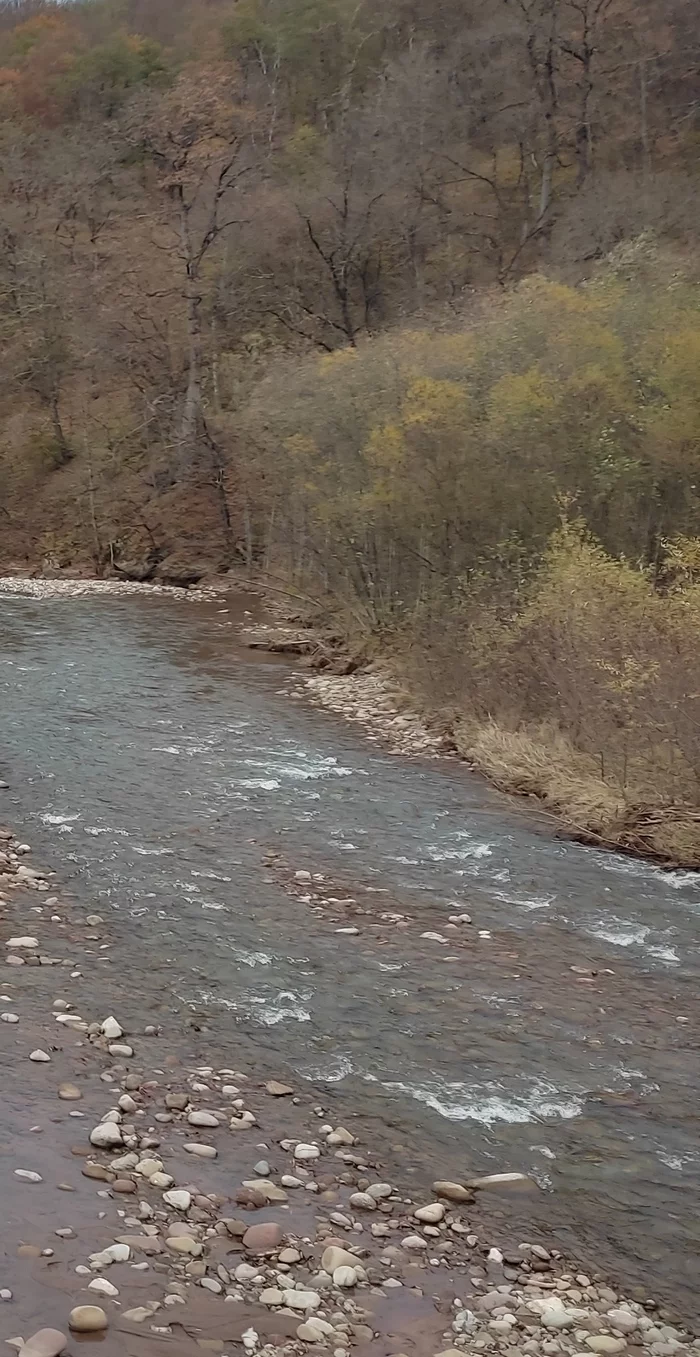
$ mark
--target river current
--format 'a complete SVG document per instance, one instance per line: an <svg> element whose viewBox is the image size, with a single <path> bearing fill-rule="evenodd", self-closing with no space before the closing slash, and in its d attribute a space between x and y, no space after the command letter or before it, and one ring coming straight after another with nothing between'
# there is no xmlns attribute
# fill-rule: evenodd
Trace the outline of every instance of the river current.
<svg viewBox="0 0 700 1357"><path fill-rule="evenodd" d="M126 1003L144 1013L167 1012L208 1031L221 1049L275 1071L294 1070L330 1098L368 1118L387 1147L401 1143L413 1170L444 1178L518 1169L538 1181L536 1194L493 1202L504 1216L532 1222L551 1243L604 1265L639 1288L677 1299L687 1313L700 1269L700 1144L698 1027L700 976L700 878L565 842L538 813L495 792L457 761L399 759L294 694L294 671L283 661L248 652L235 639L246 602L195 603L157 598L34 599L0 596L0 775L11 785L1 793L0 813L79 900L113 919ZM323 875L337 899L360 901L351 932L342 932L294 883L297 871ZM450 917L466 913L473 921L445 931Z"/></svg>

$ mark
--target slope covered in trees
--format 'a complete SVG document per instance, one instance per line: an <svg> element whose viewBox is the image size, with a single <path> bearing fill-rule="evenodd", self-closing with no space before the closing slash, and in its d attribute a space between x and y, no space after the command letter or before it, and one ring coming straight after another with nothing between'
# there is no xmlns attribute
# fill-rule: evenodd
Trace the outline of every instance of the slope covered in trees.
<svg viewBox="0 0 700 1357"><path fill-rule="evenodd" d="M566 762L591 790L580 818L604 835L651 803L697 805L700 768L693 675L697 626L700 297L694 265L699 236L700 44L688 0L430 0L84 0L70 5L8 0L0 8L0 322L1 326L0 553L4 566L49 563L187 581L206 571L243 567L301 591L340 633L394 649L410 682L443 707L460 743L500 777L493 721L535 750L567 736ZM686 858L696 831L686 815L680 849Z"/></svg>

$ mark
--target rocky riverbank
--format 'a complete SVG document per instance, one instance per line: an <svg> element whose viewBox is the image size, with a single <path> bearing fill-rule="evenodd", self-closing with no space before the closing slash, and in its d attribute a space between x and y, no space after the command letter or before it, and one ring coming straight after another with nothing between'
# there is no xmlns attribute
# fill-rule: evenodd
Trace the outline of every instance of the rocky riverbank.
<svg viewBox="0 0 700 1357"><path fill-rule="evenodd" d="M163 1026L136 1023L130 1012L128 977L110 975L111 922L78 907L32 859L30 846L0 832L0 911L4 977L0 985L3 1066L2 1159L4 1222L0 1306L5 1344L29 1357L53 1357L99 1339L104 1357L147 1357L162 1351L181 1357L207 1352L273 1357L275 1353L426 1357L481 1352L513 1357L589 1357L593 1353L639 1357L682 1357L700 1351L700 1341L643 1293L628 1300L605 1281L530 1239L506 1245L478 1223L478 1195L491 1189L536 1191L524 1176L444 1182L437 1162L432 1190L405 1195L395 1166L379 1161L359 1117L339 1126L303 1083L273 1069L247 1071L193 1062ZM104 1001L100 1012L87 1011L82 977L101 967Z"/></svg>

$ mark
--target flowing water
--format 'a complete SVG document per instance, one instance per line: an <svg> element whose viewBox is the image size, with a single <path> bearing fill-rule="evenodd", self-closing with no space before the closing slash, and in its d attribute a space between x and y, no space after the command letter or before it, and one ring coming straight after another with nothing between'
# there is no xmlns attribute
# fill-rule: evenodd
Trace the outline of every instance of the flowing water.
<svg viewBox="0 0 700 1357"><path fill-rule="evenodd" d="M698 1072L700 878L560 841L541 817L493 791L456 761L410 761L385 754L356 730L290 696L291 670L284 662L245 651L235 637L245 603L198 604L147 598L38 600L5 596L0 597L0 774L10 783L0 807L78 900L112 916L125 1005L144 1012L166 1011L205 1029L231 1059L256 1061L273 1073L294 1070L320 1087L323 1099L363 1114L383 1145L401 1144L413 1171L448 1177L517 1169L535 1176L538 1193L495 1203L505 1218L595 1262L692 1313L700 1257ZM284 889L297 870L323 874L339 899L354 897L365 912L351 917L359 933L344 933L298 888ZM474 921L445 932L449 917L467 911ZM440 932L447 945L420 935Z"/></svg>

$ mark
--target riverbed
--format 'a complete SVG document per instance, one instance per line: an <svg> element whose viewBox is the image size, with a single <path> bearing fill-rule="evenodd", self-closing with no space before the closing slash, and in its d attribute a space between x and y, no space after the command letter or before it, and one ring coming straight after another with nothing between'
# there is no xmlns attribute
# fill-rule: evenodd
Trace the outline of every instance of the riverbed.
<svg viewBox="0 0 700 1357"><path fill-rule="evenodd" d="M244 649L236 637L249 602L225 597L207 603L137 596L46 599L0 596L0 699L2 712L0 817L21 831L75 899L109 914L114 940L111 965L119 967L132 1014L197 1034L227 1062L287 1068L336 1105L362 1115L380 1146L400 1145L407 1175L457 1178L512 1169L532 1175L539 1189L523 1197L492 1198L491 1209L514 1227L535 1226L545 1240L693 1313L700 1248L700 1160L697 1105L700 878L561 841L545 819L494 791L456 761L395 758L349 726L303 701L291 665Z"/></svg>

